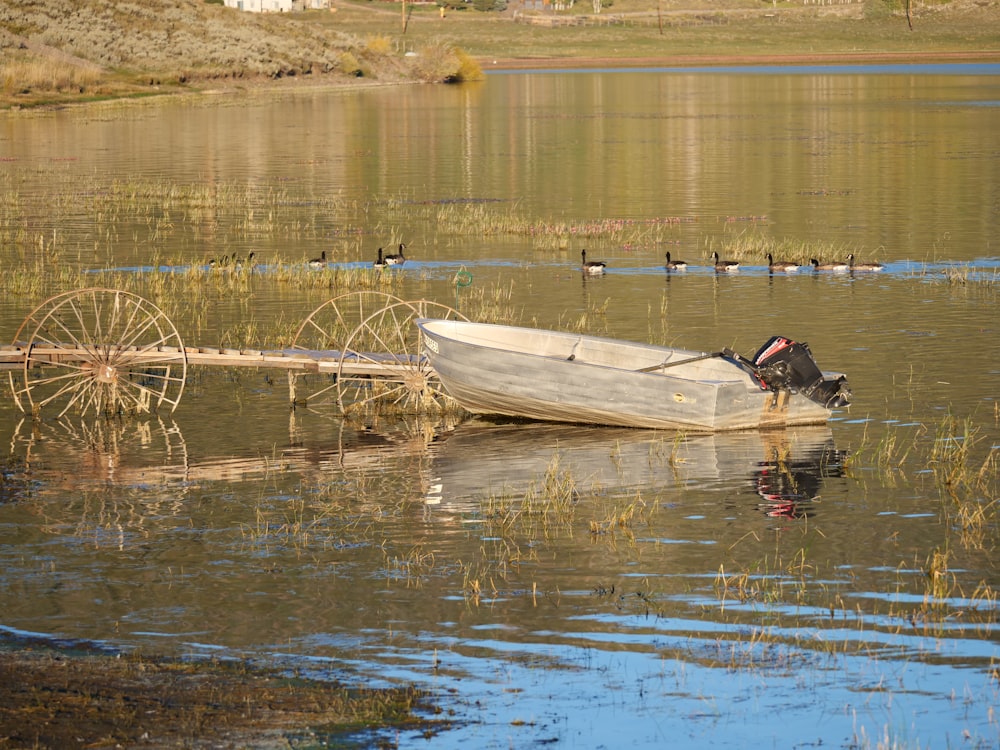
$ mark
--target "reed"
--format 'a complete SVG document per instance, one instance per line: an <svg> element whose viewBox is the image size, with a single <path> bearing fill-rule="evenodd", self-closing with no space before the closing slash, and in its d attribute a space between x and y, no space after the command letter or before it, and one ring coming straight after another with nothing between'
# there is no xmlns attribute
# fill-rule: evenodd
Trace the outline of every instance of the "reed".
<svg viewBox="0 0 1000 750"><path fill-rule="evenodd" d="M406 478L372 469L347 472L342 482L332 483L326 481L304 482L294 494L271 497L261 493L254 504L252 521L241 525L240 533L244 543L258 549L291 551L296 555L304 556L333 549L349 537L353 543L382 547L386 574L414 585L437 565L434 554L419 545L412 545L400 551L394 551L379 534L385 522L402 517L409 510L412 499L418 490L406 483ZM276 457L273 470L285 471Z"/></svg>
<svg viewBox="0 0 1000 750"><path fill-rule="evenodd" d="M8 97L32 92L51 93L83 94L91 92L103 82L105 77L97 66L85 65L70 65L55 60L41 59L8 60L0 69L0 78L3 94Z"/></svg>
<svg viewBox="0 0 1000 750"><path fill-rule="evenodd" d="M869 423L866 422L859 445L844 459L844 468L850 470L871 466L875 468L885 477L901 470L916 445L916 437L908 443L895 425L887 425L884 433L876 439L869 434Z"/></svg>
<svg viewBox="0 0 1000 750"><path fill-rule="evenodd" d="M561 454L554 453L543 475L530 483L522 497L516 497L508 493L491 493L481 507L481 515L491 535L506 538L518 536L536 540L549 539L556 535L571 535L581 494L572 472L563 467Z"/></svg>
<svg viewBox="0 0 1000 750"><path fill-rule="evenodd" d="M957 530L959 543L966 548L984 550L996 548L1000 543L1000 488L997 481L997 450L989 452L977 469L975 465L964 467L935 467L935 474L942 489L943 511L950 528Z"/></svg>
<svg viewBox="0 0 1000 750"><path fill-rule="evenodd" d="M513 236L530 238L536 249L563 253L568 251L571 244L597 241L601 244L636 250L658 251L659 247L670 240L680 225L690 221L675 217L664 217L645 219L598 218L576 222L548 221L532 218L523 213L519 205L480 202L472 204L447 204L437 208L435 220L438 231L445 235L464 236Z"/></svg>
<svg viewBox="0 0 1000 750"><path fill-rule="evenodd" d="M949 569L950 552L946 550L934 549L928 557L924 565L925 585L925 593L924 600L925 606L942 607L946 606L946 600L951 597L957 585L957 580L954 574Z"/></svg>
<svg viewBox="0 0 1000 750"><path fill-rule="evenodd" d="M969 467L970 455L974 445L977 431L969 419L959 419L949 413L942 420L937 427L932 444L930 462L939 480L946 485L952 485L958 483L967 483L970 479Z"/></svg>
<svg viewBox="0 0 1000 750"><path fill-rule="evenodd" d="M636 491L634 495L625 497L604 497L604 502L595 502L592 511L594 516L589 522L589 529L592 536L612 539L619 535L623 536L630 544L635 542L633 527L639 521L648 524L651 507L644 499L640 492Z"/></svg>
<svg viewBox="0 0 1000 750"><path fill-rule="evenodd" d="M401 554L391 554L386 550L385 555L386 577L394 581L402 578L408 588L419 588L424 578L432 574L436 565L436 557L432 551L425 550L422 545L417 545L406 550Z"/></svg>
<svg viewBox="0 0 1000 750"><path fill-rule="evenodd" d="M940 275L935 275L932 280L941 283L957 288L969 288L973 290L982 290L988 293L993 292L1000 286L1000 274L995 270L988 270L978 271L968 264L948 266Z"/></svg>
<svg viewBox="0 0 1000 750"><path fill-rule="evenodd" d="M460 290L456 287L456 308L471 320L486 323L501 323L509 325L520 325L523 317L523 308L516 306L513 300L514 285L512 281L499 280L486 286L471 286Z"/></svg>
<svg viewBox="0 0 1000 750"><path fill-rule="evenodd" d="M763 233L755 226L760 223L751 216L748 220L752 226L741 228L736 234L706 237L703 243L705 257L710 257L713 251L721 256L749 264L753 263L767 265L766 257L769 253L777 260L785 260L797 263L804 267L810 266L811 258L818 258L822 261L845 261L850 252L860 255L860 251L839 243L824 241L805 241L774 237ZM727 225L738 225L742 222L727 221Z"/></svg>
<svg viewBox="0 0 1000 750"><path fill-rule="evenodd" d="M810 591L804 552L800 552L792 561L783 561L780 557L772 558L766 555L749 567L727 574L723 563L719 568L714 580L716 595L723 607L728 600L733 599L741 603L754 602L764 604L775 604L788 601L790 591L794 594L790 599L799 604L806 604Z"/></svg>

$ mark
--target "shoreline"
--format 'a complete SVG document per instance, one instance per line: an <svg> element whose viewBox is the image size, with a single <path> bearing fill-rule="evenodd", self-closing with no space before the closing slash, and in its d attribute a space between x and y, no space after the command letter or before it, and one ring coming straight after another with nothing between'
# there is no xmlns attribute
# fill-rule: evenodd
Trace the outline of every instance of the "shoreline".
<svg viewBox="0 0 1000 750"><path fill-rule="evenodd" d="M476 58L483 72L526 71L538 72L661 69L679 70L713 68L795 67L818 66L841 67L862 65L1000 64L1000 50L973 51L882 52L836 53L723 55L719 54L642 57L598 57L594 56L544 57ZM343 92L374 87L421 83L414 80L345 79L341 76L315 74L283 78L247 78L225 81L204 81L181 87L163 87L158 90L111 93L101 96L54 96L37 103L15 102L0 97L0 112L43 111L97 103L136 101L174 97L234 96L289 92L299 89L317 90L322 88Z"/></svg>
<svg viewBox="0 0 1000 750"><path fill-rule="evenodd" d="M844 66L864 64L889 64L1000 63L1000 50L933 52L863 52L847 54L828 53L752 55L699 55L651 57L551 57L479 59L483 70L556 70L577 69L586 70L606 68L622 69L639 68L755 67L782 66L794 67L815 65Z"/></svg>

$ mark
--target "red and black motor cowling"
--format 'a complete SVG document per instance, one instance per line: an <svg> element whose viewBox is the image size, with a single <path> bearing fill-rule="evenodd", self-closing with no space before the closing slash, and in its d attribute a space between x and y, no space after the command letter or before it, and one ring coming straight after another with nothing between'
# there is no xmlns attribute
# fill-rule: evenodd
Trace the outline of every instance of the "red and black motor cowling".
<svg viewBox="0 0 1000 750"><path fill-rule="evenodd" d="M726 355L748 370L763 390L785 390L795 393L799 393L828 408L842 407L850 403L851 392L845 376L841 374L824 375L817 365L807 344L797 342L781 336L772 336L750 360L728 350Z"/></svg>

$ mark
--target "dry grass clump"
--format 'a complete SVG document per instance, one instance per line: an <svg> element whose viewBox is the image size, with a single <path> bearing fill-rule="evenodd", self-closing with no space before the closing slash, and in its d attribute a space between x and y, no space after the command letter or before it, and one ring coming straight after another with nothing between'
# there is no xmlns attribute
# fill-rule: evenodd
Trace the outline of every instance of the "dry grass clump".
<svg viewBox="0 0 1000 750"><path fill-rule="evenodd" d="M376 56L385 56L393 53L393 45L392 41L388 36L382 35L376 35L367 37L364 46L364 51L367 55Z"/></svg>
<svg viewBox="0 0 1000 750"><path fill-rule="evenodd" d="M364 69L362 65L351 51L345 51L339 56L338 67L341 72L347 75L351 75L360 77L364 75Z"/></svg>
<svg viewBox="0 0 1000 750"><path fill-rule="evenodd" d="M480 65L474 58L461 49L455 48L452 52L457 59L459 67L454 80L458 82L468 82L482 80L484 79L484 75Z"/></svg>
<svg viewBox="0 0 1000 750"><path fill-rule="evenodd" d="M2 67L2 91L7 95L39 91L83 94L91 90L102 82L103 77L100 71L91 67L67 66L54 61L25 59L11 62Z"/></svg>
<svg viewBox="0 0 1000 750"><path fill-rule="evenodd" d="M425 48L413 58L413 68L417 78L427 82L440 82L453 83L482 80L484 75L478 63L463 51L455 47L444 44L434 44Z"/></svg>

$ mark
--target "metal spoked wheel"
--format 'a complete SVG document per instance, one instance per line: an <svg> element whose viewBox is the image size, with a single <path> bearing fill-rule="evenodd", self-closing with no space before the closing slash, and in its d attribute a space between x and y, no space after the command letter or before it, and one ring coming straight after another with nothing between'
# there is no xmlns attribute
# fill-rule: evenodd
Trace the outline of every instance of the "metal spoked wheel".
<svg viewBox="0 0 1000 750"><path fill-rule="evenodd" d="M19 408L37 415L44 406L59 409L59 418L73 410L81 414L130 414L151 412L167 404L172 411L179 402L186 378L187 356L177 330L159 308L138 295L114 289L94 288L60 294L42 303L24 321L14 337L14 343L25 348L22 382L18 383L11 372L12 391Z"/></svg>
<svg viewBox="0 0 1000 750"><path fill-rule="evenodd" d="M329 352L339 362L340 354L345 342L362 322L369 316L390 305L402 302L399 297L378 291L355 291L336 296L321 305L304 320L295 335L291 348L304 351ZM302 400L311 408L319 408L332 405L339 406L339 401L335 375L331 373L299 375L296 390L306 393Z"/></svg>
<svg viewBox="0 0 1000 750"><path fill-rule="evenodd" d="M348 415L371 413L413 414L457 410L458 406L443 390L433 370L423 354L423 335L414 322L417 318L424 317L468 320L465 316L449 306L422 300L391 304L367 317L346 340L342 349L336 383L341 412Z"/></svg>

